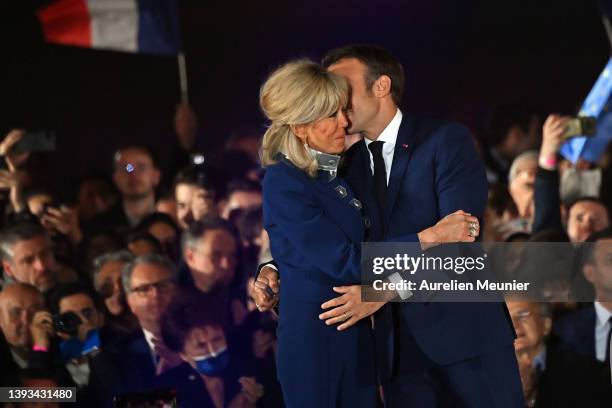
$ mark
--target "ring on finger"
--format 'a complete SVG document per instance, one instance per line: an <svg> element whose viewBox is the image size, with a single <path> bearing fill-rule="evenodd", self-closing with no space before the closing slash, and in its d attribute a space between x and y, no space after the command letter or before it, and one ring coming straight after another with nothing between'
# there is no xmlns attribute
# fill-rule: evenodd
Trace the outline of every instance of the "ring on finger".
<svg viewBox="0 0 612 408"><path fill-rule="evenodd" d="M469 230L468 235L471 237L476 237L477 231L474 227L470 227Z"/></svg>

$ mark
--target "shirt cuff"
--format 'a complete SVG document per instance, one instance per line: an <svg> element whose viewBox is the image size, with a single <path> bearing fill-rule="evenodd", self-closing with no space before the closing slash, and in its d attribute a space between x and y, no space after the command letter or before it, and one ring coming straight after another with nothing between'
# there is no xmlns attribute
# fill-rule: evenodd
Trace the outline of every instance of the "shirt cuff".
<svg viewBox="0 0 612 408"><path fill-rule="evenodd" d="M389 282L393 283L397 287L399 287L403 280L402 276L397 272L395 272L387 277L389 281ZM402 301L405 300L409 299L413 294L410 290L406 289L395 289Z"/></svg>

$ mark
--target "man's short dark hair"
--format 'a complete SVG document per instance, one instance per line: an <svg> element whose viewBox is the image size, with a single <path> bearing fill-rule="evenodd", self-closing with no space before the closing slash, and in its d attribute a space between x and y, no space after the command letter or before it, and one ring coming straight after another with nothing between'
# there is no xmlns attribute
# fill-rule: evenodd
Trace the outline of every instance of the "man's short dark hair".
<svg viewBox="0 0 612 408"><path fill-rule="evenodd" d="M581 203L587 202L596 204L602 207L605 211L609 218L609 211L605 203L600 199L596 197L583 196L575 199L567 206L567 210L568 214L575 205Z"/></svg>
<svg viewBox="0 0 612 408"><path fill-rule="evenodd" d="M160 254L164 253L163 247L159 240L154 236L150 233L146 231L135 231L128 234L126 238L126 241L128 245L132 243L140 241L144 241L151 245L153 248L154 253Z"/></svg>
<svg viewBox="0 0 612 408"><path fill-rule="evenodd" d="M209 326L219 327L225 329L225 312L221 310L225 303L219 302L219 298L215 297L209 297L194 289L185 289L179 295L174 297L161 319L161 334L164 344L172 350L176 352L182 352L188 335L195 328Z"/></svg>
<svg viewBox="0 0 612 408"><path fill-rule="evenodd" d="M98 311L102 311L103 309L101 301L94 289L89 285L83 282L74 282L63 284L54 289L50 296L49 305L52 313L59 313L61 299L78 294L83 294L91 298L94 305Z"/></svg>
<svg viewBox="0 0 612 408"><path fill-rule="evenodd" d="M173 183L173 194L178 184L184 184L196 186L208 191L215 192L215 189L213 181L213 177L210 170L203 166L199 166L191 165L181 170L175 177Z"/></svg>
<svg viewBox="0 0 612 408"><path fill-rule="evenodd" d="M226 220L219 218L210 218L206 217L201 220L192 223L187 230L183 232L181 243L181 248L184 252L187 247L191 248L195 247L197 243L207 231L216 230L223 230L229 233L233 237L238 248L240 243L239 234L234 226Z"/></svg>
<svg viewBox="0 0 612 408"><path fill-rule="evenodd" d="M154 167L159 168L159 162L157 156L152 149L146 146L142 145L122 145L115 149L113 153L112 160L112 167L114 171L116 168L116 163L118 155L121 151L130 150L136 150L141 152L145 154L150 158L152 162Z"/></svg>
<svg viewBox="0 0 612 408"><path fill-rule="evenodd" d="M343 59L355 58L365 65L367 69L365 80L368 92L370 92L373 84L380 76L387 75L391 80L391 92L394 103L399 106L401 102L405 84L405 79L403 69L398 60L386 50L377 46L361 44L355 44L335 49L330 51L323 57L322 63L326 68Z"/></svg>
<svg viewBox="0 0 612 408"><path fill-rule="evenodd" d="M157 212L148 215L140 221L140 223L136 226L135 230L140 231L146 232L153 224L162 223L166 224L172 228L178 236L180 234L180 230L178 226L174 220L171 216L165 213Z"/></svg>
<svg viewBox="0 0 612 408"><path fill-rule="evenodd" d="M32 239L39 236L47 236L46 230L42 226L40 223L29 221L24 221L22 222L18 222L7 227L0 232L0 253L2 260L11 260L13 256L12 246L18 242Z"/></svg>

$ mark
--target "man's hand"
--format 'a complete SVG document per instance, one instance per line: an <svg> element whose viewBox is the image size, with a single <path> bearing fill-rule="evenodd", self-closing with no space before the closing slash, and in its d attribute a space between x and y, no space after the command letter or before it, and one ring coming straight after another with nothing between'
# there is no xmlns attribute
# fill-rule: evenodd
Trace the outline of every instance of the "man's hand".
<svg viewBox="0 0 612 408"><path fill-rule="evenodd" d="M75 244L79 243L82 239L82 235L76 210L70 208L62 205L59 209L48 207L47 212L42 217L41 221L43 225L49 225L66 236Z"/></svg>
<svg viewBox="0 0 612 408"><path fill-rule="evenodd" d="M262 385L256 382L256 379L253 377L240 377L238 381L242 386L242 392L246 395L248 400L252 403L256 403L258 399L264 395L264 389Z"/></svg>
<svg viewBox="0 0 612 408"><path fill-rule="evenodd" d="M474 242L480 231L479 222L477 218L461 210L448 215L442 219L435 225L423 231L418 234L419 241L424 244L435 244L461 242Z"/></svg>
<svg viewBox="0 0 612 408"><path fill-rule="evenodd" d="M156 368L156 374L159 375L169 369L173 368L177 366L183 362L180 357L179 354L171 350L160 340L153 338L152 341L154 345L154 351L160 358Z"/></svg>
<svg viewBox="0 0 612 408"><path fill-rule="evenodd" d="M565 131L569 117L552 114L550 114L543 125L543 136L539 156L539 166L547 170L554 170L556 166L556 157L560 147L564 141L563 135Z"/></svg>
<svg viewBox="0 0 612 408"><path fill-rule="evenodd" d="M47 311L42 310L35 313L30 324L30 330L32 338L32 345L48 349L50 345L50 339L54 334L52 314Z"/></svg>
<svg viewBox="0 0 612 408"><path fill-rule="evenodd" d="M262 312L271 310L278 302L278 294L280 291L280 282L278 272L274 269L268 266L264 266L257 277L256 281L253 284L252 296L259 311Z"/></svg>
<svg viewBox="0 0 612 408"><path fill-rule="evenodd" d="M29 152L19 153L21 154L16 154L11 151L16 144L22 139L25 134L25 131L20 129L12 129L0 144L0 156L4 156L8 166L9 171L14 172L16 168L26 161L29 156Z"/></svg>
<svg viewBox="0 0 612 408"><path fill-rule="evenodd" d="M322 309L332 309L319 315L319 319L324 320L327 325L331 325L341 323L337 328L340 332L352 326L360 320L371 315L381 308L387 302L361 302L361 285L351 285L353 286L334 287L332 290L343 295L326 302L321 305Z"/></svg>

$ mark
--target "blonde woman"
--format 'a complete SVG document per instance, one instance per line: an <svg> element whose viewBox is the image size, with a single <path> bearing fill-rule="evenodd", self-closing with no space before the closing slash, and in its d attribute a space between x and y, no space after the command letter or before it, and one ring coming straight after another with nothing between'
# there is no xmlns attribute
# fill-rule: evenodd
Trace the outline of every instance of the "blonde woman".
<svg viewBox="0 0 612 408"><path fill-rule="evenodd" d="M323 302L336 296L333 287L360 283L359 249L364 237L362 206L349 187L337 174L337 167L344 148L345 130L348 124L345 109L348 99L348 86L343 78L310 61L301 60L287 63L272 73L260 90L260 106L271 123L263 139L262 162L266 169L263 185L264 203L264 224L269 236L272 255L279 267L283 288L280 294L277 361L278 373L286 405L290 407L375 407L376 382L373 343L369 319L361 320L347 330L339 331L318 318Z"/></svg>

